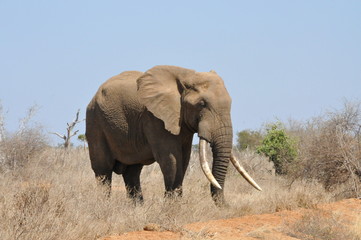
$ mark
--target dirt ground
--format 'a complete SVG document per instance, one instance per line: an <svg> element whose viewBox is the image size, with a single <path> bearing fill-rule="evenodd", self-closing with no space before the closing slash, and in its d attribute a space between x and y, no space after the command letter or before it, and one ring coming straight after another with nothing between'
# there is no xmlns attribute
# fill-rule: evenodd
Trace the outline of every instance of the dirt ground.
<svg viewBox="0 0 361 240"><path fill-rule="evenodd" d="M248 240L255 239L266 239L289 240L298 238L292 237L285 233L286 227L299 220L306 215L323 215L327 218L336 215L342 219L344 224L355 225L355 221L361 221L361 199L348 199L339 202L319 205L311 209L300 209L292 211L282 211L272 214L254 215L237 218L216 220L205 222L199 222L186 225L181 228L177 231L167 231L167 229L163 229L159 226L152 224L148 224L143 231L125 233L119 236L112 236L100 239L103 240L139 240L143 239L154 240L165 239L169 240L174 239L180 239L184 240L191 239L225 239L229 240L242 239Z"/></svg>

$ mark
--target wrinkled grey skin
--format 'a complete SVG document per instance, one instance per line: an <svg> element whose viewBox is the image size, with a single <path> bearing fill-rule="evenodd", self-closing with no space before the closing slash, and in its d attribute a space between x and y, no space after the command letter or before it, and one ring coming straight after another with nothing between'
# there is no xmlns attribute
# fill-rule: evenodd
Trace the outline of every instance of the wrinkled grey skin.
<svg viewBox="0 0 361 240"><path fill-rule="evenodd" d="M127 190L128 196L139 201L143 200L140 182L140 174L143 166L157 162L163 172L166 195L181 195L184 176L189 162L193 136L196 133L211 144L213 155L213 161L212 172L222 189L217 188L211 185L211 195L217 204L222 204L224 200L223 189L232 146L232 127L230 115L231 99L225 87L222 79L214 72L201 72L173 66L157 66L144 73L135 71L124 72L111 78L100 86L96 94L87 107L86 120L86 136L88 141L91 164L97 179L108 187L111 185L112 173L122 174Z"/></svg>

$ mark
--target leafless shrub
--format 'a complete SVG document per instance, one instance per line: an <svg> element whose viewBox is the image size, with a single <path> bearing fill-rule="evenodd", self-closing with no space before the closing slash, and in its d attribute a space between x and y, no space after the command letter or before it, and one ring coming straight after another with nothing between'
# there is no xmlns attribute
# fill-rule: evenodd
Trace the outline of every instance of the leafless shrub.
<svg viewBox="0 0 361 240"><path fill-rule="evenodd" d="M327 190L332 191L338 189L341 198L346 197L361 197L360 181L361 177L361 112L360 103L345 102L342 110L330 112L320 117L314 119L304 124L289 130L298 137L299 151L299 158L294 167L293 175L299 178L308 179L316 179L322 183ZM343 185L342 189L339 188Z"/></svg>
<svg viewBox="0 0 361 240"><path fill-rule="evenodd" d="M324 212L320 210L315 210L314 212L307 214L297 221L293 223L289 223L285 225L284 232L290 236L299 239L311 240L315 239L324 240L335 239L339 239L360 240L361 236L355 231L353 231L353 227L351 223L346 224L345 220L339 216L335 214L331 214Z"/></svg>
<svg viewBox="0 0 361 240"><path fill-rule="evenodd" d="M97 239L103 236L119 234L128 231L140 230L150 223L158 225L163 229L179 232L184 232L183 226L192 222L242 216L248 214L255 214L272 212L300 207L311 207L316 203L331 201L330 195L317 183L307 183L298 181L290 187L285 179L272 175L268 170L257 172L264 167L257 162L262 160L259 155L249 153L239 156L240 161L254 178L263 187L263 192L256 191L230 166L225 188L225 194L229 206L225 208L219 208L214 205L210 195L209 183L201 171L197 153L193 153L184 183L184 190L182 199L164 199L163 176L157 164L145 166L141 176L141 180L145 199L144 204L135 207L126 195L122 177L115 175L113 179L113 189L110 199L105 198L103 193L98 189L87 152L80 148L67 150L49 147L30 157L29 162L25 165L21 175L11 174L0 174L0 221L2 225L0 232L1 239L24 239L28 240L37 239Z"/></svg>
<svg viewBox="0 0 361 240"><path fill-rule="evenodd" d="M47 138L41 126L36 124L31 124L31 120L35 113L38 107L34 106L29 109L27 115L22 119L20 121L19 127L17 131L13 133L6 133L4 129L1 142L0 143L0 171L4 172L8 170L16 170L24 166L28 162L31 157L40 152L46 147L47 143Z"/></svg>
<svg viewBox="0 0 361 240"><path fill-rule="evenodd" d="M79 130L77 130L73 132L73 130L76 125L77 124L83 121L84 120L79 120L79 117L80 109L78 109L75 119L70 123L67 123L66 133L65 134L61 134L56 132L52 132L52 134L54 134L64 140L64 144L63 145L65 149L66 149L71 146L71 138L77 134Z"/></svg>
<svg viewBox="0 0 361 240"><path fill-rule="evenodd" d="M241 151L240 151L236 148L233 149L233 153L242 163L244 168L253 176L258 177L256 176L265 177L274 176L275 174L275 168L273 162L270 161L268 157L264 156L265 155L256 154L254 150L248 149ZM234 174L238 174L235 169L231 166L229 170L230 172Z"/></svg>
<svg viewBox="0 0 361 240"><path fill-rule="evenodd" d="M356 114L347 114L346 121L340 121L336 115L331 114L302 125L294 125L292 133L299 138L300 158L294 172L298 177L291 186L286 177L275 176L272 164L266 158L250 151L234 152L242 164L263 189L263 193L254 190L230 165L225 186L225 195L229 206L225 208L217 208L211 199L209 185L200 168L197 152L193 152L184 183L184 193L181 199L164 199L163 176L157 163L143 168L141 179L145 200L144 204L135 207L126 195L122 176L114 176L112 194L110 198L105 198L103 192L98 188L90 164L88 153L83 148L66 150L59 148L52 148L47 145L41 127L28 125L29 121L25 119L18 132L7 136L0 143L0 156L4 156L1 166L6 166L7 171L0 173L0 235L2 239L24 239L28 240L57 239L97 239L103 236L122 233L128 231L140 230L150 223L154 223L164 229L180 232L184 231L183 225L192 222L272 212L301 207L312 208L319 203L335 200L335 196L331 191L340 188L339 192L351 189L353 194L357 191L360 150L360 139L357 127ZM345 187L339 184L331 184L328 191L324 191L329 167L340 160L344 165L336 165L336 169L345 169L349 176L344 183ZM209 237L204 233L187 233L194 238ZM355 113L360 110L352 108L347 110ZM15 174L17 169L21 167L21 174ZM211 162L211 154L209 150L208 157ZM342 119L345 115L338 112Z"/></svg>

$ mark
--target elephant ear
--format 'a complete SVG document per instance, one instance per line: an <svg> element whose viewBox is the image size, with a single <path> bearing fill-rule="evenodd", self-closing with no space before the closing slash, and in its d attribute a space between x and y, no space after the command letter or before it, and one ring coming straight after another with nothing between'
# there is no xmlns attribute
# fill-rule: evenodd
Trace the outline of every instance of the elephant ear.
<svg viewBox="0 0 361 240"><path fill-rule="evenodd" d="M181 124L181 102L182 80L186 75L186 69L170 66L157 66L144 73L141 77L137 79L139 101L156 117L163 121L166 129L174 135L179 135Z"/></svg>

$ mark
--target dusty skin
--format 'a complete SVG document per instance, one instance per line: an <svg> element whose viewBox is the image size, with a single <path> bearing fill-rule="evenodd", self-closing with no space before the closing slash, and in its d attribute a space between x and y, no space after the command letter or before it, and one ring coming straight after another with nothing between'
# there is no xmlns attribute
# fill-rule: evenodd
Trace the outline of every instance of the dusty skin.
<svg viewBox="0 0 361 240"><path fill-rule="evenodd" d="M256 239L273 239L282 240L301 239L286 233L289 225L299 220L306 215L315 215L313 216L323 215L326 219L330 216L337 215L345 225L349 225L351 230L355 228L355 224L360 227L361 215L361 199L348 199L338 202L318 205L311 209L300 209L292 211L282 211L272 214L267 214L246 216L238 218L215 220L207 222L199 222L186 225L177 232L168 231L160 226L150 224L144 227L148 231L141 231L125 233L119 236L113 236L102 238L100 240L139 240L143 239L154 240L165 239L169 240L174 239L225 239L230 240L243 239L247 240Z"/></svg>
<svg viewBox="0 0 361 240"><path fill-rule="evenodd" d="M144 166L157 162L161 168L164 179L166 196L183 195L183 181L189 164L194 133L197 133L200 139L200 158L202 169L206 177L211 183L211 195L216 204L220 206L225 203L223 190L228 166L230 160L243 177L257 189L262 190L252 178L239 165L232 152L232 144L233 134L231 118L231 98L226 89L222 78L213 71L207 72L197 72L193 70L174 66L155 66L144 73L136 71L127 71L113 77L102 84L88 106L86 116L86 136L92 168L96 177L111 192L112 172L122 175L127 191L127 195L136 202L143 202L143 195L140 179L141 172ZM213 160L211 171L203 153L208 142L212 148Z"/></svg>

